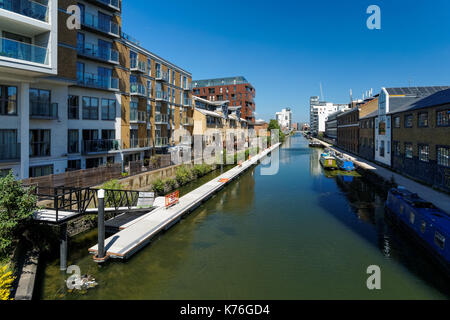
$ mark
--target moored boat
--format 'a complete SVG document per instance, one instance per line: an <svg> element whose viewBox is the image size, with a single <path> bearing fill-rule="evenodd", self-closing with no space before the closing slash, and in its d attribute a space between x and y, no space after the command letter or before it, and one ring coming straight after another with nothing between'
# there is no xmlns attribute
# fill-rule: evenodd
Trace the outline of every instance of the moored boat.
<svg viewBox="0 0 450 320"><path fill-rule="evenodd" d="M342 156L336 156L336 162L340 170L347 171L353 171L356 169L354 164L353 161L350 160Z"/></svg>
<svg viewBox="0 0 450 320"><path fill-rule="evenodd" d="M320 162L323 167L328 170L333 170L338 169L338 168L335 157L329 152L324 152L326 153L322 153L320 157Z"/></svg>
<svg viewBox="0 0 450 320"><path fill-rule="evenodd" d="M422 199L416 194L412 193L404 188L400 187L390 191L386 203L386 211L389 216L393 218L392 220L411 234L425 249L443 265L450 277L450 216L446 213L429 202Z"/></svg>
<svg viewBox="0 0 450 320"><path fill-rule="evenodd" d="M321 148L323 147L321 143L314 141L309 143L309 147L314 148Z"/></svg>

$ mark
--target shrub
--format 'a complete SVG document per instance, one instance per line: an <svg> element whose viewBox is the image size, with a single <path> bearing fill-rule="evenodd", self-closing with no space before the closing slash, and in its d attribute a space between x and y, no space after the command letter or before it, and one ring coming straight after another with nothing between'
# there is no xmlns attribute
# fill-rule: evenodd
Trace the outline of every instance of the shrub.
<svg viewBox="0 0 450 320"><path fill-rule="evenodd" d="M18 237L25 228L25 222L30 219L33 213L37 208L36 204L37 200L36 196L32 194L32 190L23 187L19 181L16 181L11 171L6 177L0 179L0 255L8 255L13 240L17 239Z"/></svg>
<svg viewBox="0 0 450 320"><path fill-rule="evenodd" d="M165 184L165 183L162 179L158 178L153 183L152 189L156 194L160 195L164 194Z"/></svg>
<svg viewBox="0 0 450 320"><path fill-rule="evenodd" d="M8 267L6 265L4 266L0 266L0 300L4 301L7 300L11 300L10 297L10 291L12 284L15 279L11 271L8 271Z"/></svg>
<svg viewBox="0 0 450 320"><path fill-rule="evenodd" d="M170 179L165 180L165 188L166 186L165 190L169 191L168 192L175 189L177 186L177 181L178 180L174 179L168 178Z"/></svg>
<svg viewBox="0 0 450 320"><path fill-rule="evenodd" d="M179 185L183 185L189 182L193 179L193 173L189 168L184 165L181 166L176 169L176 181L177 181Z"/></svg>
<svg viewBox="0 0 450 320"><path fill-rule="evenodd" d="M124 186L116 179L112 179L103 184L102 189L107 190L123 190ZM109 197L107 198L105 203L106 207L115 207L120 202L122 194L118 192L114 194L114 198Z"/></svg>

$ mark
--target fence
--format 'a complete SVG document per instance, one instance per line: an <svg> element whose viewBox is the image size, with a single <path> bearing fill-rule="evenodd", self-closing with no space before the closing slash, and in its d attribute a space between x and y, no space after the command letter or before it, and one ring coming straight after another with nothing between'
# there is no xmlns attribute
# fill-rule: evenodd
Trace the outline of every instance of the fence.
<svg viewBox="0 0 450 320"><path fill-rule="evenodd" d="M141 160L129 162L128 168L128 172L130 176L136 175L142 173L160 169L168 167L172 165L173 165L173 163L171 159L171 155L159 155L161 156L154 157L155 161L149 160L143 161Z"/></svg>

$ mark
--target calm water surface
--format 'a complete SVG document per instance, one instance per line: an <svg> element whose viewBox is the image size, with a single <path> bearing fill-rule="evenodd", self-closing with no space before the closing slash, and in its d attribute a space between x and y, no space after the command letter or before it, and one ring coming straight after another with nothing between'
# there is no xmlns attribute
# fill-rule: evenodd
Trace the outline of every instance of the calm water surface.
<svg viewBox="0 0 450 320"><path fill-rule="evenodd" d="M83 294L66 292L64 281L68 276L60 273L57 260L51 261L43 271L38 287L41 299L449 299L450 284L437 267L407 238L384 220L384 195L378 193L361 177L324 173L319 164L320 149L309 149L304 137L296 136L290 139L280 151L280 172L273 176L260 176L260 165L249 171L139 253L126 262L114 261L99 268L87 253L87 249L96 243L96 229L71 241L69 262L80 266L82 273L93 274L100 286ZM382 271L382 290L374 292L366 289L366 268L371 265L379 265ZM196 184L212 179L219 173L215 172Z"/></svg>

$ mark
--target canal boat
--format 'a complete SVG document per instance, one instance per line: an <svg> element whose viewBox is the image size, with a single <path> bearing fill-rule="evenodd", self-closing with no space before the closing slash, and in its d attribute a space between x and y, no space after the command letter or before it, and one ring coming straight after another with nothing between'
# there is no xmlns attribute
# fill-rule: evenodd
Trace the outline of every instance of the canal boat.
<svg viewBox="0 0 450 320"><path fill-rule="evenodd" d="M321 148L323 147L322 144L316 141L311 142L309 143L309 147L314 148Z"/></svg>
<svg viewBox="0 0 450 320"><path fill-rule="evenodd" d="M345 171L355 171L356 169L354 164L353 161L350 160L346 158L342 155L338 155L334 158L336 158L336 162L340 170Z"/></svg>
<svg viewBox="0 0 450 320"><path fill-rule="evenodd" d="M331 151L327 151L323 153L322 153L320 157L320 163L324 168L325 169L330 170L334 170L338 169L338 168L335 157Z"/></svg>
<svg viewBox="0 0 450 320"><path fill-rule="evenodd" d="M431 203L424 200L416 194L412 193L404 188L401 187L390 190L386 204L386 214L399 226L405 230L429 253L443 266L450 277L450 215L435 206Z"/></svg>

